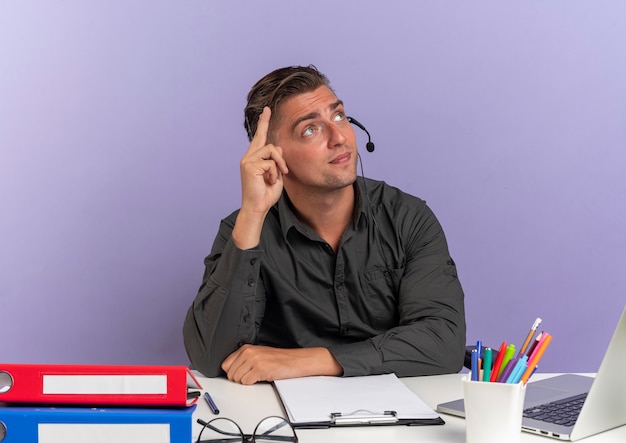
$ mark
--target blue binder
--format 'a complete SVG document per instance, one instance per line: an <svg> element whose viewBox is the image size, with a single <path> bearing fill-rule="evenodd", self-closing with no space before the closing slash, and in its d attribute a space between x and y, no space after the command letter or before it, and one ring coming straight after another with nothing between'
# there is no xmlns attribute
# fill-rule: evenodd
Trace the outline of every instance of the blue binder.
<svg viewBox="0 0 626 443"><path fill-rule="evenodd" d="M135 443L144 441L156 443L190 443L192 439L192 414L196 406L175 409L157 408L82 408L22 406L3 406L0 402L0 443L98 443L102 442Z"/></svg>

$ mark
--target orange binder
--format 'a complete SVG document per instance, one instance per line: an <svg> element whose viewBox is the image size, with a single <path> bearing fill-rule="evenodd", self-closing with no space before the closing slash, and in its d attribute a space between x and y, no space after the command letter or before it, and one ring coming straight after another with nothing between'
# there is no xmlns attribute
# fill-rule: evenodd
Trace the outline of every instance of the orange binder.
<svg viewBox="0 0 626 443"><path fill-rule="evenodd" d="M0 402L14 403L61 404L104 406L158 406L181 407L190 406L198 400L202 387L189 369L184 366L131 366L99 365L47 365L25 364L0 364Z"/></svg>

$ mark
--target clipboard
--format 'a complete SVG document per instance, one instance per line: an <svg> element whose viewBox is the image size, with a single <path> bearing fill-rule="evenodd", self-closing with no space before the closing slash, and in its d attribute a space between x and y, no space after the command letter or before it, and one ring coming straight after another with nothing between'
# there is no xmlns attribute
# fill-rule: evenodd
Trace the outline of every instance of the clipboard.
<svg viewBox="0 0 626 443"><path fill-rule="evenodd" d="M287 418L294 428L326 428L338 426L439 425L446 423L441 417L393 374L356 377L338 377L316 376L273 381L273 385L280 399Z"/></svg>

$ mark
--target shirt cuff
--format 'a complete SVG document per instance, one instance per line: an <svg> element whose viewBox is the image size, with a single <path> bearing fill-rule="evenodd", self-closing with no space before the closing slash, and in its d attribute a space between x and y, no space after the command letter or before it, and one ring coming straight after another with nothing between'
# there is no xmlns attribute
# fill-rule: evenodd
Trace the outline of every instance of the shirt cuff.
<svg viewBox="0 0 626 443"><path fill-rule="evenodd" d="M224 249L217 269L212 277L218 286L226 287L235 292L243 294L253 294L255 293L260 273L261 260L264 250L258 249L254 249L242 250L236 247L231 238L227 243Z"/></svg>
<svg viewBox="0 0 626 443"><path fill-rule="evenodd" d="M358 376L383 373L382 356L369 339L364 341L348 344L342 344L334 345L327 347L343 368L343 376Z"/></svg>

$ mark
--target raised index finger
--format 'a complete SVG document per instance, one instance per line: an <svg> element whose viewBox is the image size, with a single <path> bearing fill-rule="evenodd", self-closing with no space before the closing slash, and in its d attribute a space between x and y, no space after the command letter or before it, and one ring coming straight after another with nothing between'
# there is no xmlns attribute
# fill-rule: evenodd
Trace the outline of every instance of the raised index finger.
<svg viewBox="0 0 626 443"><path fill-rule="evenodd" d="M251 148L253 145L257 148L264 147L267 143L267 137L271 115L271 109L266 106L263 110L259 117L256 131L251 143Z"/></svg>

